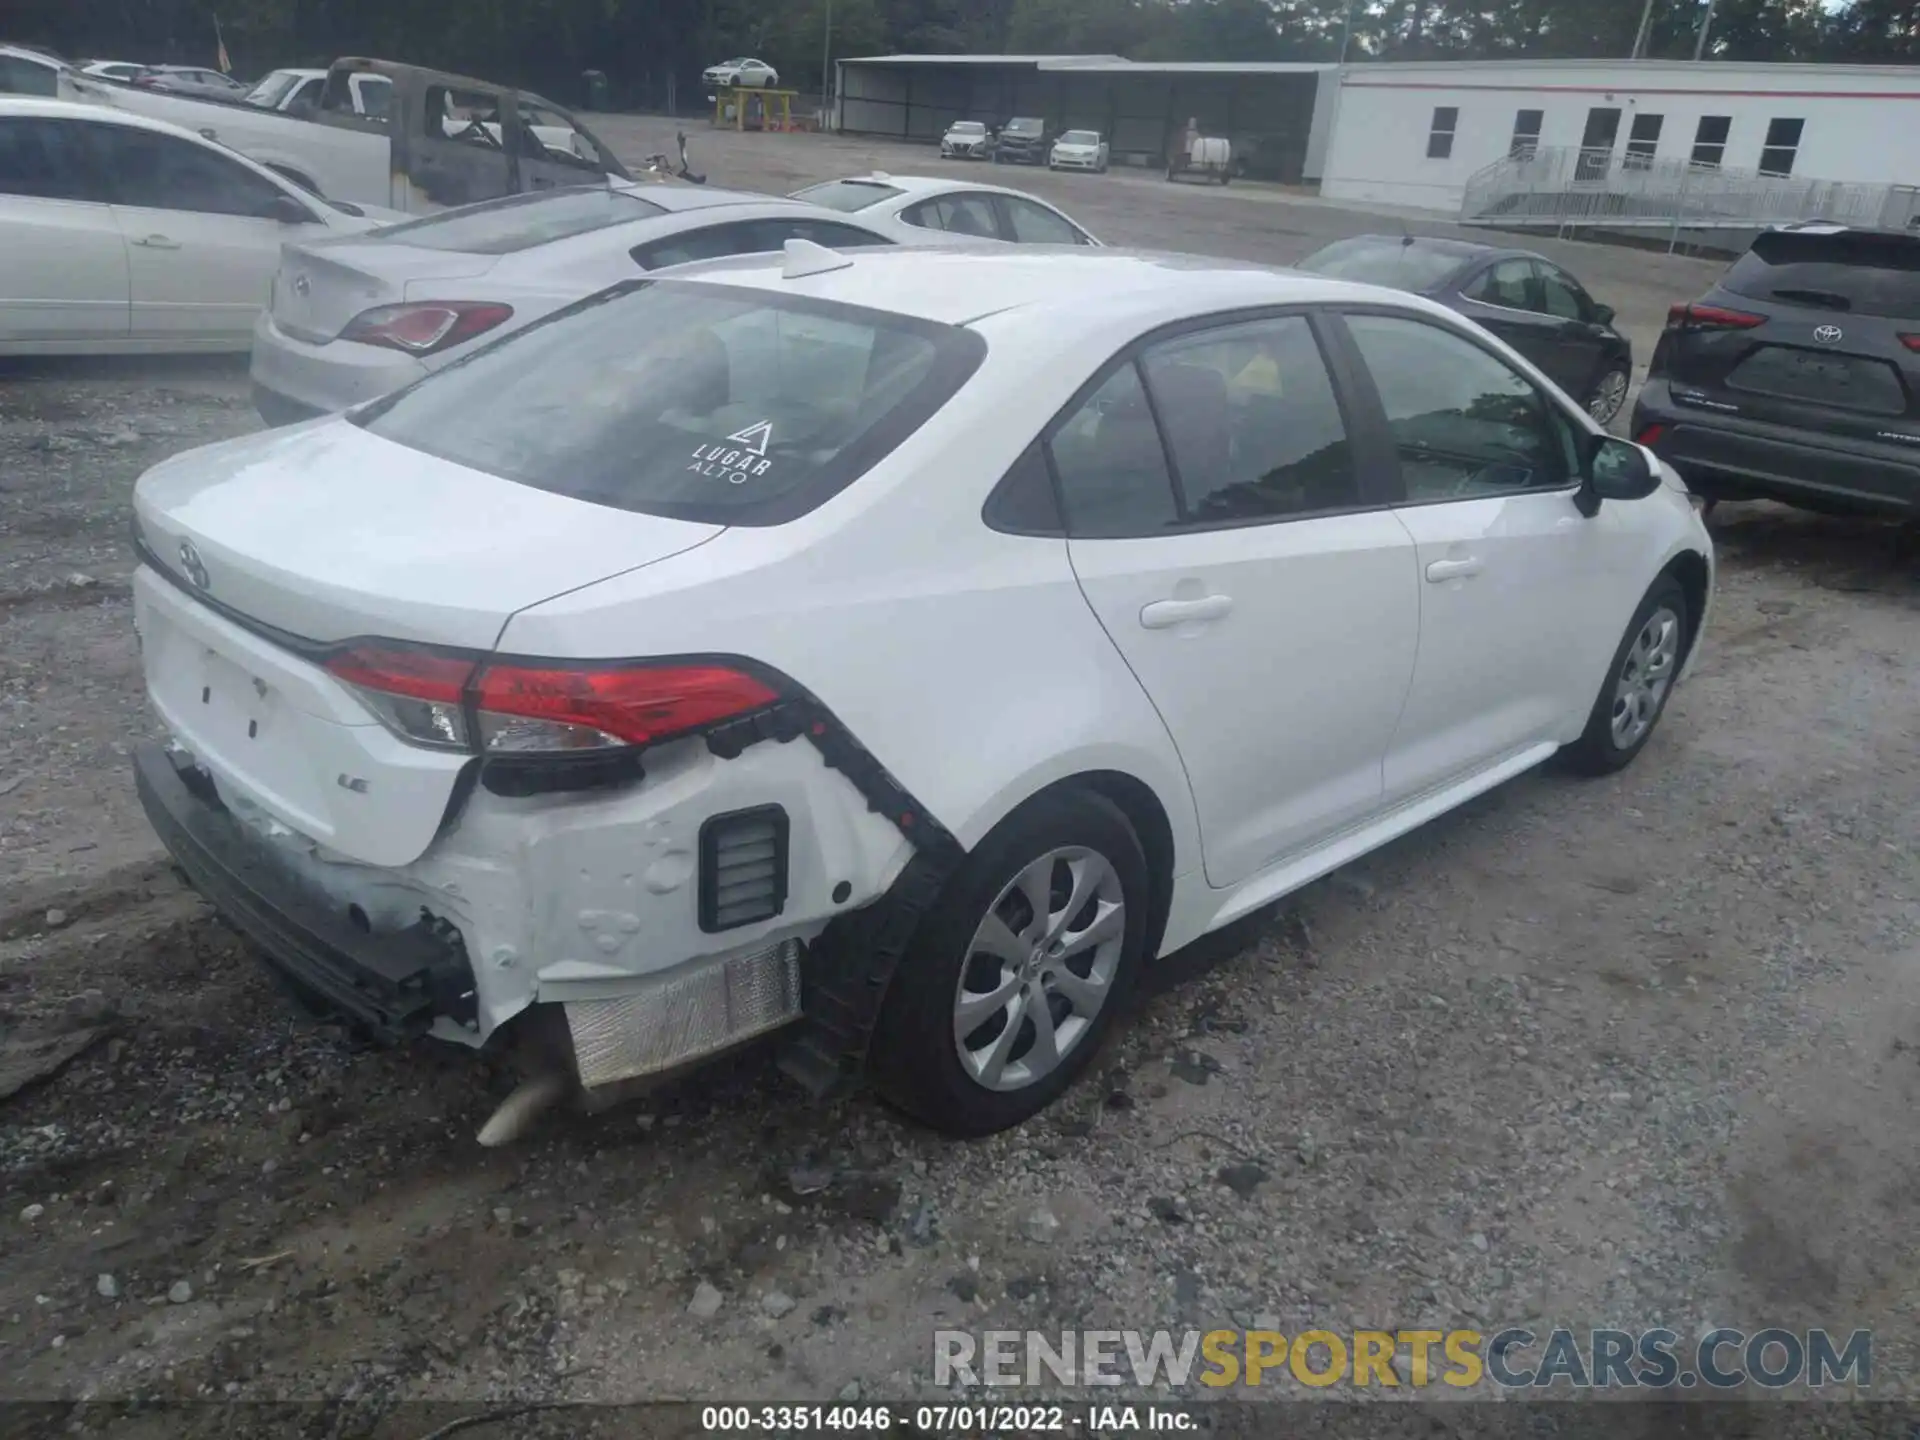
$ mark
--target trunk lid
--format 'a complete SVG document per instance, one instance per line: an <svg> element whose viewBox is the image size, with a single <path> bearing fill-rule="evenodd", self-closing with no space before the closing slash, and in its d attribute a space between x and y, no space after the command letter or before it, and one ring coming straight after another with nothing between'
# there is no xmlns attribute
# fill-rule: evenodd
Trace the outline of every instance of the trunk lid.
<svg viewBox="0 0 1920 1440"><path fill-rule="evenodd" d="M1663 336L1657 369L1665 371L1674 401L1681 406L1869 441L1920 440L1920 353L1904 337L1920 337L1920 236L1825 228L1764 233L1715 288Z"/></svg>
<svg viewBox="0 0 1920 1440"><path fill-rule="evenodd" d="M487 274L499 257L429 249L358 235L283 246L281 264L273 286L272 312L275 323L284 332L314 344L334 339L350 320L366 310L406 299L410 282L460 282Z"/></svg>
<svg viewBox="0 0 1920 1440"><path fill-rule="evenodd" d="M513 612L586 584L644 566L710 540L725 529L595 505L488 475L372 435L346 419L328 418L189 452L149 471L135 489L135 510L142 541L156 562L215 605L287 635L319 643L376 635L476 650L490 649Z"/></svg>

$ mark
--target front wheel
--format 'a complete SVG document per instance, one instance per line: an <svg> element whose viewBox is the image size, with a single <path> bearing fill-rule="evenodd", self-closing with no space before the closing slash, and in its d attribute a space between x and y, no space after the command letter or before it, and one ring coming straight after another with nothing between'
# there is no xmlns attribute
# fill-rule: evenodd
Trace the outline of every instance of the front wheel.
<svg viewBox="0 0 1920 1440"><path fill-rule="evenodd" d="M1021 1123L1049 1105L1086 1068L1122 1007L1144 952L1151 889L1144 851L1124 815L1110 802L1090 792L1064 791L1038 796L995 829L960 866L916 935L882 1009L871 1052L874 1080L883 1097L935 1129L959 1136L982 1136Z"/></svg>
<svg viewBox="0 0 1920 1440"><path fill-rule="evenodd" d="M1562 753L1574 770L1590 775L1605 775L1625 768L1645 746L1663 712L1682 662L1686 641L1689 609L1685 590L1670 574L1657 581L1640 604L1615 654L1582 736Z"/></svg>
<svg viewBox="0 0 1920 1440"><path fill-rule="evenodd" d="M1629 386L1629 374L1624 366L1614 366L1600 376L1587 398L1586 407L1592 419L1602 426L1609 425L1618 415L1624 404Z"/></svg>

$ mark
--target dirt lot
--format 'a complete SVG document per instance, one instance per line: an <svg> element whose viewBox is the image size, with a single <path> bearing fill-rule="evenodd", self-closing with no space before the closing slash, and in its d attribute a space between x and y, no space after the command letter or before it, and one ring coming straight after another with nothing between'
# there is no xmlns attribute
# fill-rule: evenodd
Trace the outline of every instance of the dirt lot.
<svg viewBox="0 0 1920 1440"><path fill-rule="evenodd" d="M966 1146L930 1138L868 1100L810 1109L755 1054L649 1105L555 1122L519 1148L482 1152L471 1138L505 1085L462 1054L365 1052L292 1020L241 944L171 877L134 803L124 757L147 734L127 602L127 498L137 474L164 455L253 426L238 365L13 363L0 370L0 1028L88 1045L60 1073L0 1103L0 1385L4 1397L350 1397L367 1424L398 1399L926 1396L933 1328L1185 1327L1366 1328L1584 1324L1874 1327L1876 1393L1914 1395L1920 1171L1910 1140L1920 1073L1920 578L1884 526L1735 506L1716 518L1724 573L1703 663L1637 766L1609 782L1530 775L1299 895L1282 912L1171 963L1100 1067L1056 1112L1017 1133ZM1042 173L1020 177L1111 239L1282 259L1383 220L1280 196ZM720 181L781 189L908 153L798 137L716 138L695 130L696 159ZM1640 333L1713 267L1611 250L1568 248L1565 259ZM655 149L660 122L609 122L628 151ZM709 1319L687 1313L702 1284L721 1300Z"/></svg>

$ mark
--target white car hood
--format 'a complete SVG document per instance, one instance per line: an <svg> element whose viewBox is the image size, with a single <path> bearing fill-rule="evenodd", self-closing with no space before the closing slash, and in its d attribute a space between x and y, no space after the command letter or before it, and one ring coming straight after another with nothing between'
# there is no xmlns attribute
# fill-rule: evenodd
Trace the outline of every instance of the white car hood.
<svg viewBox="0 0 1920 1440"><path fill-rule="evenodd" d="M297 637L327 642L369 635L488 650L513 612L578 587L664 559L720 535L725 528L637 514L568 498L492 476L383 439L342 418L331 417L183 453L146 472L135 487L135 509L141 540L153 560L230 610ZM180 552L191 545L193 564Z"/></svg>

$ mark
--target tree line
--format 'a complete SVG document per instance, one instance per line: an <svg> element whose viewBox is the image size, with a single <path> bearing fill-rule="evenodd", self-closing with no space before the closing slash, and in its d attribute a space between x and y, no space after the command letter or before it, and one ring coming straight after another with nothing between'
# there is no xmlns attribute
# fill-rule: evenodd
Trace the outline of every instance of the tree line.
<svg viewBox="0 0 1920 1440"><path fill-rule="evenodd" d="M7 39L45 45L68 56L205 64L216 58L216 31L242 76L285 65L322 64L338 55L373 55L471 73L578 101L589 68L606 73L616 103L661 104L671 76L683 105L696 104L700 68L731 55L752 54L775 64L789 87L818 90L830 15L832 57L890 53L1110 53L1141 60L1322 61L1346 54L1349 61L1625 57L1640 33L1644 0L1144 0L85 0L10 0ZM1718 60L1920 63L1920 0L1716 0L1707 54ZM1655 58L1691 58L1708 0L1654 0L1644 53Z"/></svg>

